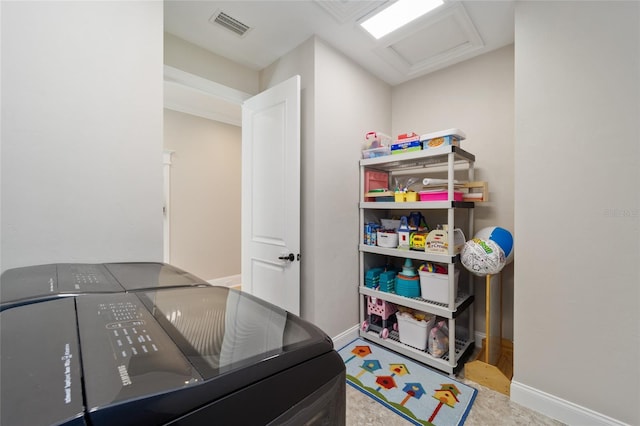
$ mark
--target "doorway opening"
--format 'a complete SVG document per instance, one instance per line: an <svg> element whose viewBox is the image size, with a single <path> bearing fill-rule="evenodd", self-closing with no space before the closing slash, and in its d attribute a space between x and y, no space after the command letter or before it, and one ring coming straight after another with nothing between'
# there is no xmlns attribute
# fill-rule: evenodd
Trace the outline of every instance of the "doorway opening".
<svg viewBox="0 0 640 426"><path fill-rule="evenodd" d="M251 95L166 65L164 71L164 119L165 123L163 147L164 204L163 209L163 253L164 261L190 271L213 284L231 287L240 285L241 279L240 269L241 125L241 105Z"/></svg>

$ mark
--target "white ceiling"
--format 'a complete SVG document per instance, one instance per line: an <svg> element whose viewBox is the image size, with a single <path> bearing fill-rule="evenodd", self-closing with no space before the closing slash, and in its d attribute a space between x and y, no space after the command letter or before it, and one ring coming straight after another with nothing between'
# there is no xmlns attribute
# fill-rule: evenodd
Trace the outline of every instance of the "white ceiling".
<svg viewBox="0 0 640 426"><path fill-rule="evenodd" d="M164 2L164 15L165 31L219 55L256 70L263 69L313 35L317 36L355 61L381 79L393 86L512 43L514 39L513 1L463 1L449 0L437 10L378 40L374 39L357 25L365 17L393 0L275 0L195 1L169 0ZM249 31L242 37L217 24L213 24L208 21L219 10L250 27Z"/></svg>

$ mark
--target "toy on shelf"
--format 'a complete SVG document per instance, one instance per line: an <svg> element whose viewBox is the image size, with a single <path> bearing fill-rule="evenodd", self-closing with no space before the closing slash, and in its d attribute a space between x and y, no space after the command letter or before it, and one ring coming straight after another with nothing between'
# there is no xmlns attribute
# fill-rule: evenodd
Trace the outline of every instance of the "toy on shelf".
<svg viewBox="0 0 640 426"><path fill-rule="evenodd" d="M395 293L401 296L413 298L414 297L420 297L420 280L415 268L413 266L411 259L406 258L402 271L396 276Z"/></svg>
<svg viewBox="0 0 640 426"><path fill-rule="evenodd" d="M406 250L410 249L410 240L411 230L408 225L408 220L406 216L402 216L400 220L400 225L397 232L398 234L398 244L397 248Z"/></svg>
<svg viewBox="0 0 640 426"><path fill-rule="evenodd" d="M433 356L437 358L441 358L448 353L449 347L448 329L448 325L446 320L441 320L436 323L432 327L429 332L429 343L428 347L429 353Z"/></svg>
<svg viewBox="0 0 640 426"><path fill-rule="evenodd" d="M397 306L384 300L370 296L367 296L367 309L368 319L363 322L361 326L362 330L366 332L371 328L380 332L380 337L386 339L389 335L389 328L391 327L397 331L397 321L394 314L397 312Z"/></svg>

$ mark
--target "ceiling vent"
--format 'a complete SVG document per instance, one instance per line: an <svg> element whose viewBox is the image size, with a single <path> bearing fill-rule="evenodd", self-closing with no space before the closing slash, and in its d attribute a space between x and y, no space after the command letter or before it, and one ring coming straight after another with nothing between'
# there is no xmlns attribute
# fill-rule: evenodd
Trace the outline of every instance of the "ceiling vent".
<svg viewBox="0 0 640 426"><path fill-rule="evenodd" d="M213 24L217 24L223 27L241 37L244 37L251 29L249 26L241 22L227 14L219 10L213 14L209 20L209 22Z"/></svg>

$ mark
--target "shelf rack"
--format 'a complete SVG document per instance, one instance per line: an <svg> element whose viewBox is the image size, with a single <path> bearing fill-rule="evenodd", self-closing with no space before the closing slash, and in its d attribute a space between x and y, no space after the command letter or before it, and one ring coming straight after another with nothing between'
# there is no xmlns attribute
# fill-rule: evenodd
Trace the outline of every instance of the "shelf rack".
<svg viewBox="0 0 640 426"><path fill-rule="evenodd" d="M473 332L473 287L469 276L469 293L454 294L454 275L460 259L459 254L454 253L454 233L449 231L449 253L438 254L419 251L364 245L362 237L358 247L360 262L360 281L358 290L360 302L360 319L363 324L366 314L366 297L374 297L402 306L421 311L447 319L449 324L449 353L441 358L434 357L427 352L402 343L396 331L390 331L386 340L374 329L360 329L360 336L366 339L445 372L454 375L462 367L461 359L471 353L474 347ZM473 214L475 203L470 201L454 201L454 175L457 168L466 168L469 182L474 181L474 168L475 156L455 146L446 146L436 149L418 151L360 160L360 200L359 205L361 231L365 223L365 212L376 212L383 215L385 212L446 210L448 229L455 229L455 209L463 209L468 211L468 232L473 235ZM407 258L420 261L448 264L449 298L448 303L439 303L420 298L410 298L366 287L364 282L365 266L375 255L396 258ZM448 201L422 202L374 202L365 200L365 170L370 170L387 172L391 175L416 174L425 174L446 170ZM466 338L461 338L455 321L465 312L469 313Z"/></svg>

